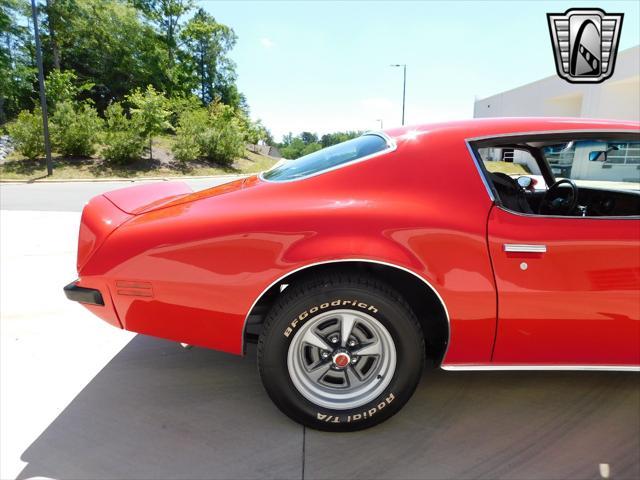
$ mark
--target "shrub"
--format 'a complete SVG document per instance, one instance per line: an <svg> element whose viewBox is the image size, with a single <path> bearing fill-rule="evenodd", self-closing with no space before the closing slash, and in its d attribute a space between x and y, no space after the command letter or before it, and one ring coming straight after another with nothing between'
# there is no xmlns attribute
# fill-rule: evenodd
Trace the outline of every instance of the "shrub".
<svg viewBox="0 0 640 480"><path fill-rule="evenodd" d="M201 135L200 144L204 157L222 164L231 164L235 158L241 155L244 151L244 134L236 121L226 121L221 118L209 115L209 127L204 130Z"/></svg>
<svg viewBox="0 0 640 480"><path fill-rule="evenodd" d="M188 94L190 95L177 95L166 100L165 108L170 112L168 119L172 127L178 127L180 119L184 113L200 109L202 105L199 98L194 95Z"/></svg>
<svg viewBox="0 0 640 480"><path fill-rule="evenodd" d="M36 108L33 113L26 110L21 111L15 121L8 125L7 130L15 145L16 150L27 158L32 160L44 154L44 138L42 120L42 113L40 108Z"/></svg>
<svg viewBox="0 0 640 480"><path fill-rule="evenodd" d="M139 159L144 149L145 145L144 129L136 120L127 118L122 107L119 103L113 103L105 110L106 124L106 128L104 138L104 147L102 151L102 156L109 161L120 164L125 164Z"/></svg>
<svg viewBox="0 0 640 480"><path fill-rule="evenodd" d="M51 136L53 147L55 150L64 156L81 156L86 157L92 155L95 151L95 146L102 127L102 121L93 107L87 103L76 106L70 101L59 102L51 119Z"/></svg>
<svg viewBox="0 0 640 480"><path fill-rule="evenodd" d="M187 111L181 115L177 132L176 142L173 148L173 152L176 158L181 161L191 161L201 157L223 164L231 164L235 158L241 155L244 150L244 134L240 121L231 107L216 102L207 109L201 108L197 110Z"/></svg>
<svg viewBox="0 0 640 480"><path fill-rule="evenodd" d="M196 110L185 111L181 113L176 134L176 140L172 150L175 158L179 161L186 162L195 160L203 156L202 150L200 144L200 138L204 129L207 128L208 116L206 109L201 108Z"/></svg>
<svg viewBox="0 0 640 480"><path fill-rule="evenodd" d="M127 101L132 104L131 113L132 119L141 126L143 135L149 142L149 148L150 158L152 158L152 138L166 130L172 130L172 127L168 120L170 113L166 108L167 100L163 94L156 91L153 86L149 85L145 91L137 89L126 97Z"/></svg>

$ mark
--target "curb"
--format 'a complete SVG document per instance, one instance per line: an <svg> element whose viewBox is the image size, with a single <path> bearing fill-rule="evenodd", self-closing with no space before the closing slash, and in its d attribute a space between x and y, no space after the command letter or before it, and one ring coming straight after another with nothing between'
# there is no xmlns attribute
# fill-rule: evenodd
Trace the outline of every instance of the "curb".
<svg viewBox="0 0 640 480"><path fill-rule="evenodd" d="M115 182L131 182L131 183L143 181L167 181L186 180L209 179L216 179L232 177L237 178L243 178L257 174L226 174L222 175L198 176L140 177L133 178L127 177L92 178L84 179L54 179L42 178L25 180L13 179L0 179L0 184L21 184L44 183L92 183Z"/></svg>

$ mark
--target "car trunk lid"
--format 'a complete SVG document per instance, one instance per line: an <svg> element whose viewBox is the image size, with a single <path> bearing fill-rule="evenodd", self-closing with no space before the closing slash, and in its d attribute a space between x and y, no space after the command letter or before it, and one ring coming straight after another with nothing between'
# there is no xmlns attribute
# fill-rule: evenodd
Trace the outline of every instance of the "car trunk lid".
<svg viewBox="0 0 640 480"><path fill-rule="evenodd" d="M154 182L110 191L103 194L108 200L125 213L132 215L137 215L160 208L187 196L192 193L192 189L184 182Z"/></svg>

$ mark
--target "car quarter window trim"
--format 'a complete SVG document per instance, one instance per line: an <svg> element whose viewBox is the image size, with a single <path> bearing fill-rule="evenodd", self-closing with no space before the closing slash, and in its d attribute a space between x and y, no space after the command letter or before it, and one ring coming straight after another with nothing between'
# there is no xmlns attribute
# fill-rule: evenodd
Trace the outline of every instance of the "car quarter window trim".
<svg viewBox="0 0 640 480"><path fill-rule="evenodd" d="M448 371L537 371L584 371L588 370L593 371L629 371L640 372L640 367L635 366L617 365L527 365L448 365L442 364L441 369Z"/></svg>
<svg viewBox="0 0 640 480"><path fill-rule="evenodd" d="M386 143L387 147L381 151L346 162L299 177L281 180L271 180L264 177L264 174L279 166L283 164L279 162L270 169L259 174L258 177L263 181L271 183L285 183L299 181L323 174L342 168L380 156L393 152L397 149L397 144L395 140L384 132L378 131L372 131L370 132L366 132L359 137L356 138L367 136L377 136L383 139ZM286 160L287 162L296 160Z"/></svg>
<svg viewBox="0 0 640 480"><path fill-rule="evenodd" d="M534 137L553 140L555 136L559 139L566 139L566 134L575 135L577 139L593 138L594 134L598 135L615 136L615 139L624 139L628 137L637 137L640 133L636 130L582 129L537 131L527 132L516 132L475 137L464 139L485 186L490 185L487 191L492 202L504 211L516 215L528 217L543 218L580 219L615 220L636 220L640 219L639 215L619 216L572 216L524 213L511 210L503 206L499 199L487 174L488 172L479 157L478 149L493 145L495 140L508 138L516 141L521 140L529 140ZM547 160L545 158L541 169L550 169Z"/></svg>
<svg viewBox="0 0 640 480"><path fill-rule="evenodd" d="M299 267L285 273L269 284L254 300L245 317L242 331L241 342L241 351L244 352L245 346L245 337L249 316L262 297L273 287L291 275L300 271L317 266L335 263L356 262L370 263L382 265L394 268L411 274L426 284L439 300L444 310L448 327L448 334L445 351L442 357L442 362L445 359L449 348L451 336L451 326L449 313L446 305L441 295L433 285L421 275L412 270L402 266L384 261L362 258L345 258L343 259L337 259L314 262Z"/></svg>
<svg viewBox="0 0 640 480"><path fill-rule="evenodd" d="M495 134L466 138L466 142L473 143L485 143L490 144L492 140L504 138L517 138L522 137L525 139L534 136L555 137L553 136L564 137L568 134L589 138L594 134L617 135L623 136L640 135L640 130L632 130L592 129L570 129L568 130L545 130L539 131L513 132L501 134ZM488 145L478 145L481 147Z"/></svg>
<svg viewBox="0 0 640 480"><path fill-rule="evenodd" d="M491 201L495 203L497 198L492 189L492 187L489 183L484 172L484 170L480 163L479 156L474 149L470 144L469 141L465 141L466 145L473 160L476 168L485 187Z"/></svg>

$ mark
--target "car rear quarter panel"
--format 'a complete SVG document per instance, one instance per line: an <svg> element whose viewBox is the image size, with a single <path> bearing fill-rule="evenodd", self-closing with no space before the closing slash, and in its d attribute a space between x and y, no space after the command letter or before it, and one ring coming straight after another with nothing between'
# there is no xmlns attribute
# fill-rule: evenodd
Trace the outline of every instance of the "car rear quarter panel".
<svg viewBox="0 0 640 480"><path fill-rule="evenodd" d="M398 139L398 150L320 175L293 182L272 183L253 178L246 181L243 189L201 192L197 201L177 204L137 216L115 231L83 268L82 279L100 279L108 284L120 320L126 329L239 354L243 352L243 330L246 316L259 295L276 280L307 265L334 260L365 259L398 265L419 275L436 290L446 304L450 319L450 343L445 360L447 364L489 363L495 334L496 296L486 242L486 222L491 203L459 131L444 130ZM117 284L124 281L150 285L136 291L118 289Z"/></svg>

